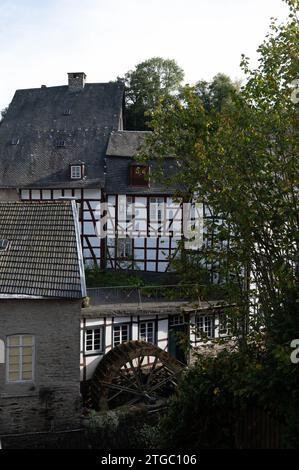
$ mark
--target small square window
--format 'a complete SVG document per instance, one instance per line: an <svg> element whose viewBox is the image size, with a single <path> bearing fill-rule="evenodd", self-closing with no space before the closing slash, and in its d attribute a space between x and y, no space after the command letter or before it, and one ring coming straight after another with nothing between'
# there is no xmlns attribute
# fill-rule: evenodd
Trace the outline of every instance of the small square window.
<svg viewBox="0 0 299 470"><path fill-rule="evenodd" d="M81 165L72 165L71 168L71 178L74 179L81 179L82 177L82 169Z"/></svg>
<svg viewBox="0 0 299 470"><path fill-rule="evenodd" d="M104 348L103 347L104 341L103 343L104 332L103 327L98 327L94 328L88 328L85 332L85 353L89 354L102 353Z"/></svg>
<svg viewBox="0 0 299 470"><path fill-rule="evenodd" d="M154 322L152 321L148 322L141 322L139 326L139 334L140 340L145 341L150 343L154 343L155 333Z"/></svg>
<svg viewBox="0 0 299 470"><path fill-rule="evenodd" d="M114 325L113 330L113 345L114 347L120 344L129 340L130 338L130 332L129 325L127 324L117 324L119 325Z"/></svg>
<svg viewBox="0 0 299 470"><path fill-rule="evenodd" d="M64 116L68 116L71 115L71 109L65 109L63 113Z"/></svg>
<svg viewBox="0 0 299 470"><path fill-rule="evenodd" d="M215 337L215 332L214 319L212 315L197 315L196 319L197 335L199 337L203 335L210 339Z"/></svg>
<svg viewBox="0 0 299 470"><path fill-rule="evenodd" d="M14 137L13 139L12 137L11 144L12 145L18 145L20 140L19 139L18 137Z"/></svg>

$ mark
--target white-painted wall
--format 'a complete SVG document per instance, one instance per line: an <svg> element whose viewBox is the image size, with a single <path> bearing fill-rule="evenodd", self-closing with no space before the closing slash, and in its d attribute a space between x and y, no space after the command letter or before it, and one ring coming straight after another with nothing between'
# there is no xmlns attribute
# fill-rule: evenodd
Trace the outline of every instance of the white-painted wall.
<svg viewBox="0 0 299 470"><path fill-rule="evenodd" d="M102 326L104 329L104 338L105 354L111 350L113 338L112 339L113 329L113 325L120 324L130 324L131 332L131 340L138 340L139 336L139 324L145 321L151 321L155 323L156 319L156 315L145 315L143 316L117 317L110 317L94 319L86 319L81 321L81 334L80 359L81 381L83 381L91 379L96 367L104 355L103 353L99 354L90 354L85 351L84 338L84 332L88 329ZM168 319L158 320L158 329L156 332L157 344L162 350L167 350L168 340Z"/></svg>
<svg viewBox="0 0 299 470"><path fill-rule="evenodd" d="M98 236L96 227L97 223L100 219L101 207L101 189L21 189L21 200L58 200L64 198L69 198L76 197L78 204L78 208L80 212L80 222L83 247L83 254L86 264L92 264L96 258L98 264L100 263L101 253L100 247L101 242ZM81 220L83 214L83 221Z"/></svg>

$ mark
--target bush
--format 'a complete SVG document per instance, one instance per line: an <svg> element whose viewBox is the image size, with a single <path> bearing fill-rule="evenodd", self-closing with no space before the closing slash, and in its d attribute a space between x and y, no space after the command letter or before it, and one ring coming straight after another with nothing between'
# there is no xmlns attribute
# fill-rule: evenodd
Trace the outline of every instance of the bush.
<svg viewBox="0 0 299 470"><path fill-rule="evenodd" d="M289 348L281 346L268 350L252 345L245 354L239 352L231 353L224 351L216 357L205 357L199 356L195 364L186 373L175 396L171 399L169 409L160 422L160 439L162 447L169 447L178 449L197 448L231 448L235 446L234 425L234 418L241 415L242 411L255 409L269 411L272 417L285 425L284 441L291 447L298 447L299 437L299 367L291 363Z"/></svg>

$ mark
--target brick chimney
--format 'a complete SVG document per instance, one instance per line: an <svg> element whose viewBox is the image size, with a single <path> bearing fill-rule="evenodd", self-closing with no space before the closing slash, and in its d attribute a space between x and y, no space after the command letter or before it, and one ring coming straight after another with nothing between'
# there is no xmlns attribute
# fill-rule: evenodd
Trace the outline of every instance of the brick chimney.
<svg viewBox="0 0 299 470"><path fill-rule="evenodd" d="M77 72L73 73L68 73L68 86L70 91L74 91L75 92L83 90L86 82L86 74L83 72Z"/></svg>

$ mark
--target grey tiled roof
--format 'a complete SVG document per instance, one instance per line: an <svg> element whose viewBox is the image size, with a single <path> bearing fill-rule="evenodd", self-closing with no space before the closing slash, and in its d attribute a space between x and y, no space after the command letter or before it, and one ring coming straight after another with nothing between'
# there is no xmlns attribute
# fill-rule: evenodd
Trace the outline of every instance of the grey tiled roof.
<svg viewBox="0 0 299 470"><path fill-rule="evenodd" d="M76 92L71 92L67 86L20 90L16 92L8 111L0 127L0 187L12 188L31 187L97 187L104 185L104 160L111 131L118 129L122 107L124 88L123 83L119 81L108 83L86 84L83 90ZM69 165L78 159L86 163L86 175L82 181L70 181ZM65 140L65 147L57 147L57 142ZM20 140L17 145L12 145L12 140L16 138ZM70 115L63 115L68 108L72 111Z"/></svg>
<svg viewBox="0 0 299 470"><path fill-rule="evenodd" d="M148 131L115 131L111 133L111 134L106 152L108 156L124 156L131 157L135 156L137 152L144 143L146 138L151 133Z"/></svg>
<svg viewBox="0 0 299 470"><path fill-rule="evenodd" d="M105 188L107 194L138 194L159 195L172 194L176 188L167 186L161 179L155 181L154 176L154 171L151 171L150 183L149 187L135 187L130 185L130 166L136 162L135 157L142 145L146 142L146 137L151 133L148 131L116 131L111 133L107 150L107 157L106 161L107 169ZM169 157L164 160L163 165L163 174L168 175L172 174L176 169L176 163L174 158ZM153 170L157 164L157 159L152 159L148 163Z"/></svg>
<svg viewBox="0 0 299 470"><path fill-rule="evenodd" d="M0 202L0 240L7 240L9 244L6 250L0 250L0 297L23 296L30 296L78 299L85 296L85 283L76 209L74 201L40 202Z"/></svg>
<svg viewBox="0 0 299 470"><path fill-rule="evenodd" d="M123 194L160 195L170 194L174 193L175 189L167 185L166 182L155 180L154 177L150 177L150 187L139 187L130 185L130 165L135 162L134 159L126 157L107 157L107 171L105 189L107 194ZM174 159L165 159L163 173L164 174L169 176L176 168ZM157 163L154 159L148 163L153 169ZM154 173L152 170L152 176Z"/></svg>

